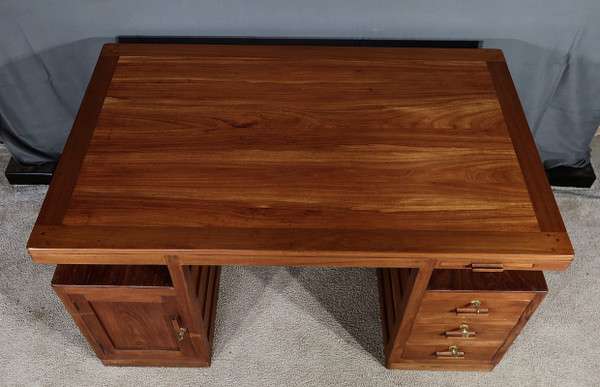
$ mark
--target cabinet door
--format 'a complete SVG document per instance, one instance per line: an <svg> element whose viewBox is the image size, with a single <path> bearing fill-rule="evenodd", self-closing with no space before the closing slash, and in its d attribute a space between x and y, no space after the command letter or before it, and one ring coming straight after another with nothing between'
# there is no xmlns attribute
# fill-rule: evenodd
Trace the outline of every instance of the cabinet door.
<svg viewBox="0 0 600 387"><path fill-rule="evenodd" d="M96 342L90 344L98 346L105 360L118 359L145 358L166 358L189 357L195 356L191 340L175 296L171 295L157 294L147 290L137 290L127 289L119 292L114 289L103 291L95 288L93 292L89 290L85 292L68 292L68 296Z"/></svg>

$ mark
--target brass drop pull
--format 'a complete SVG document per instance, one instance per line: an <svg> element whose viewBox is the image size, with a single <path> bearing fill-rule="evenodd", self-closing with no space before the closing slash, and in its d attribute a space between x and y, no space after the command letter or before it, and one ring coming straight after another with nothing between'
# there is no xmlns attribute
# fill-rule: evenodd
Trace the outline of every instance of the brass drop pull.
<svg viewBox="0 0 600 387"><path fill-rule="evenodd" d="M183 341L185 333L189 331L187 329L180 326L179 317L176 313L171 316L171 321L176 332L178 332L177 341Z"/></svg>
<svg viewBox="0 0 600 387"><path fill-rule="evenodd" d="M469 303L475 308L468 307L456 308L456 313L459 314L471 313L480 314L486 314L489 312L488 308L480 308L481 302L478 300L474 300Z"/></svg>
<svg viewBox="0 0 600 387"><path fill-rule="evenodd" d="M461 333L463 338L467 338L469 337L468 326L469 325L463 324L458 327L461 329Z"/></svg>
<svg viewBox="0 0 600 387"><path fill-rule="evenodd" d="M463 338L476 337L476 332L469 332L468 330L469 326L467 324L463 324L459 326L459 330L449 331L445 332L445 336L448 337L461 337Z"/></svg>
<svg viewBox="0 0 600 387"><path fill-rule="evenodd" d="M436 357L442 359L457 359L464 358L465 353L462 351L458 351L458 350L456 345L452 345L448 347L448 350L444 351L440 351L436 352Z"/></svg>
<svg viewBox="0 0 600 387"><path fill-rule="evenodd" d="M457 346L450 346L449 348L451 351L451 353L453 357L458 357L458 355Z"/></svg>

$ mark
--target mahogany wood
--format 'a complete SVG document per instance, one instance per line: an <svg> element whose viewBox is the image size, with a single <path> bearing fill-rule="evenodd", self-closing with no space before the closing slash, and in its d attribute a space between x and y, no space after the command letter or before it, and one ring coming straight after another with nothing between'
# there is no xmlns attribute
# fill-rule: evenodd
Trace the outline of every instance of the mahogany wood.
<svg viewBox="0 0 600 387"><path fill-rule="evenodd" d="M424 294L416 317L406 316L402 318L410 321L412 329L399 359L397 354L388 355L388 368L462 369L491 370L502 357L535 309L548 291L542 272L523 272L481 273L468 270L434 270ZM477 314L473 313L459 314L460 305L468 305L475 299L481 301L480 311L485 306L489 306L488 313ZM468 366L438 368L433 360L442 361L463 362ZM465 338L460 334L462 324L467 325L466 330L472 334ZM456 351L464 356L454 357L449 346L456 346ZM380 287L380 291L386 291L385 287Z"/></svg>
<svg viewBox="0 0 600 387"><path fill-rule="evenodd" d="M29 252L37 263L83 263L116 264L125 262L135 264L164 264L164 256L177 254L185 264L206 265L271 265L306 266L418 267L424 260L435 259L439 261L437 265L447 265L452 268L469 268L474 261L480 262L488 260L504 262L504 267L519 270L562 270L570 264L572 257L572 248L566 233L463 232L441 231L356 230L306 229L289 228L285 229L209 228L103 227L90 226L80 227L39 225L34 227L28 245ZM200 245L204 248L194 248Z"/></svg>
<svg viewBox="0 0 600 387"><path fill-rule="evenodd" d="M466 314L471 319L477 320L502 319L512 319L517 320L529 303L534 297L535 293L508 293L504 294L495 292L485 293L467 293L458 291L458 292L439 293L427 292L423 298L422 307L417 316L417 321L424 321L449 322L454 321L459 322L464 320ZM487 309L487 312L483 312L479 314L475 314L475 308L470 305L471 300L478 300L482 303L480 309ZM456 310L461 308L465 308L473 312L467 312Z"/></svg>
<svg viewBox="0 0 600 387"><path fill-rule="evenodd" d="M554 269L563 269L572 258L572 250L548 186L528 182L522 175L540 160L519 154L533 151L522 122L509 116L519 108L501 65L504 60L500 51L397 48L238 46L107 45L104 49L72 136L60 171L69 169L68 177L57 179L36 225L65 227L65 240L34 231L28 247L38 262L98 263L103 257L126 252L134 263L157 264L161 255L178 255L184 264L269 264L314 265L315 261L283 257L283 252L334 252L339 256L322 264L334 265L353 254L366 256L361 262L353 256L344 266L406 266L405 257L425 256L443 258L507 259L506 264L535 261ZM364 253L390 254L390 262L375 262ZM166 229L173 230L164 237L154 238ZM547 219L541 234L540 219ZM564 233L553 241L554 231ZM163 250L150 259L152 250ZM154 184L159 175L164 184Z"/></svg>
<svg viewBox="0 0 600 387"><path fill-rule="evenodd" d="M106 96L106 92L110 84L113 73L117 65L118 58L101 55L98 61L81 104L70 134L56 169L36 223L37 224L61 224L70 201L71 195L76 183L81 165L84 159L86 150L91 139Z"/></svg>
<svg viewBox="0 0 600 387"><path fill-rule="evenodd" d="M445 270L437 269L428 284L428 290L433 291L489 291L500 292L505 290L512 292L546 292L548 289L543 273L536 271L505 271L501 273L484 273L467 270Z"/></svg>
<svg viewBox="0 0 600 387"><path fill-rule="evenodd" d="M106 365L161 365L208 366L211 360L205 351L211 347L214 322L214 306L208 307L209 329L205 328L203 319L200 326L194 318L194 307L191 303L204 303L197 299L183 299L187 296L173 286L180 277L169 275L168 266L90 265L58 265L53 278L52 285L88 341ZM203 267L199 268L194 267L192 272L197 272L199 276L211 277L210 297L207 304L216 305L218 291L218 268ZM185 333L180 337L180 328Z"/></svg>
<svg viewBox="0 0 600 387"><path fill-rule="evenodd" d="M170 317L181 313L173 288L141 287L95 286L97 287L74 286L53 283L54 288L69 311L80 329L100 359L109 361L126 359L133 362L137 359L152 358L157 362L173 358L182 359L186 362L192 362L197 366L206 365L204 359L198 359L193 350L189 336L180 341L177 340L179 334L173 328Z"/></svg>
<svg viewBox="0 0 600 387"><path fill-rule="evenodd" d="M509 334L507 338L503 344L499 349L492 360L492 364L497 364L502 358L505 354L523 328L527 322L531 317L537 308L546 296L547 292L538 293L534 298L522 315L519 320Z"/></svg>
<svg viewBox="0 0 600 387"><path fill-rule="evenodd" d="M491 321L467 321L468 331L476 335L465 338L461 337L461 331L459 327L464 322L458 323L453 322L445 323L415 323L411 332L409 342L420 343L445 344L450 345L453 343L459 343L463 341L472 341L476 338L483 341L490 341L503 342L513 328L515 324L513 320L495 320ZM446 337L445 332L452 332L457 335L453 337Z"/></svg>
<svg viewBox="0 0 600 387"><path fill-rule="evenodd" d="M393 368L488 370L500 359L546 292L543 276L528 271L565 269L573 258L573 250L548 184L502 53L498 50L422 49L413 48L198 45L105 45L27 247L35 262L70 264L57 270L55 289L105 365L209 365L221 265L352 266L377 267L387 366ZM435 360L435 352L445 352L447 342L436 336L426 343L421 336L435 325L442 334L463 321L482 332L472 342L446 338L477 349L463 359ZM185 327L184 341L173 343L172 338L125 336L115 323L130 311L132 327L147 318L155 331ZM489 315L459 316L456 311L477 297ZM496 273L474 273L465 269L504 271ZM132 307L122 307L119 293ZM150 265L137 273L136 265ZM508 322L514 327L505 336Z"/></svg>
<svg viewBox="0 0 600 387"><path fill-rule="evenodd" d="M532 136L514 84L506 63L500 62L488 62L489 69L506 122L528 188L541 231L567 232L557 207L544 169Z"/></svg>

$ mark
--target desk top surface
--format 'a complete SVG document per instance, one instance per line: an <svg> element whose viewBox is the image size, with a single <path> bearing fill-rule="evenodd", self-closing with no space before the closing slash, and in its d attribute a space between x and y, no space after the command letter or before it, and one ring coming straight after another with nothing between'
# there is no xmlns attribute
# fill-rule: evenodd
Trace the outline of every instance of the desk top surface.
<svg viewBox="0 0 600 387"><path fill-rule="evenodd" d="M423 258L497 260L505 256L515 261L548 263L544 268L564 268L572 258L573 252L501 52L496 50L333 47L178 45L105 45L27 248L37 262L114 263L118 262L159 264L166 254L197 264L236 264L386 266L417 264Z"/></svg>

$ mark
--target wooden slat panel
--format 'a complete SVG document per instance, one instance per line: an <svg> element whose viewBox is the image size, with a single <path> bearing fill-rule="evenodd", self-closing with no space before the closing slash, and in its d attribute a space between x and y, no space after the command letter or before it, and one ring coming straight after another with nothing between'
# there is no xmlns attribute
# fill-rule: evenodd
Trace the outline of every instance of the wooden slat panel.
<svg viewBox="0 0 600 387"><path fill-rule="evenodd" d="M382 280L383 288L383 295L385 302L386 320L386 324L385 324L388 328L389 336L387 336L391 338L392 333L391 331L395 325L396 321L395 315L397 315L396 306L393 301L391 287L391 269L382 269L383 281Z"/></svg>
<svg viewBox="0 0 600 387"><path fill-rule="evenodd" d="M394 317L395 322L398 318L402 318L397 314L403 297L403 291L400 280L400 271L403 269L391 268L390 271L391 287L393 303L395 312Z"/></svg>
<svg viewBox="0 0 600 387"><path fill-rule="evenodd" d="M219 291L221 268L220 266L215 266L215 274L214 287L213 298L211 304L211 308L207 322L206 321L207 327L206 329L209 336L209 351L212 350L212 347L215 330L216 318L216 314Z"/></svg>
<svg viewBox="0 0 600 387"><path fill-rule="evenodd" d="M197 289L199 284L200 278L200 272L201 270L199 266L189 266L189 268L191 275L191 280L190 287L193 289Z"/></svg>
<svg viewBox="0 0 600 387"><path fill-rule="evenodd" d="M197 285L196 290L197 299L199 304L199 310L203 313L206 308L207 292L208 287L209 279L210 266L198 266L200 269L200 278Z"/></svg>
<svg viewBox="0 0 600 387"><path fill-rule="evenodd" d="M384 285L384 281L386 281L386 276L385 272L390 269L379 268L376 270L378 282L378 290L380 310L380 316L382 324L382 329L384 348L387 348L389 340L390 334L390 328L387 321L389 311L388 310L389 307L386 300L386 294Z"/></svg>
<svg viewBox="0 0 600 387"><path fill-rule="evenodd" d="M215 289L215 285L217 278L218 266L211 266L207 269L209 270L209 275L206 294L206 303L205 301L203 316L204 316L205 328L208 334L210 326L210 318L212 314L213 310L213 302L215 298L214 293L218 291L218 289Z"/></svg>

